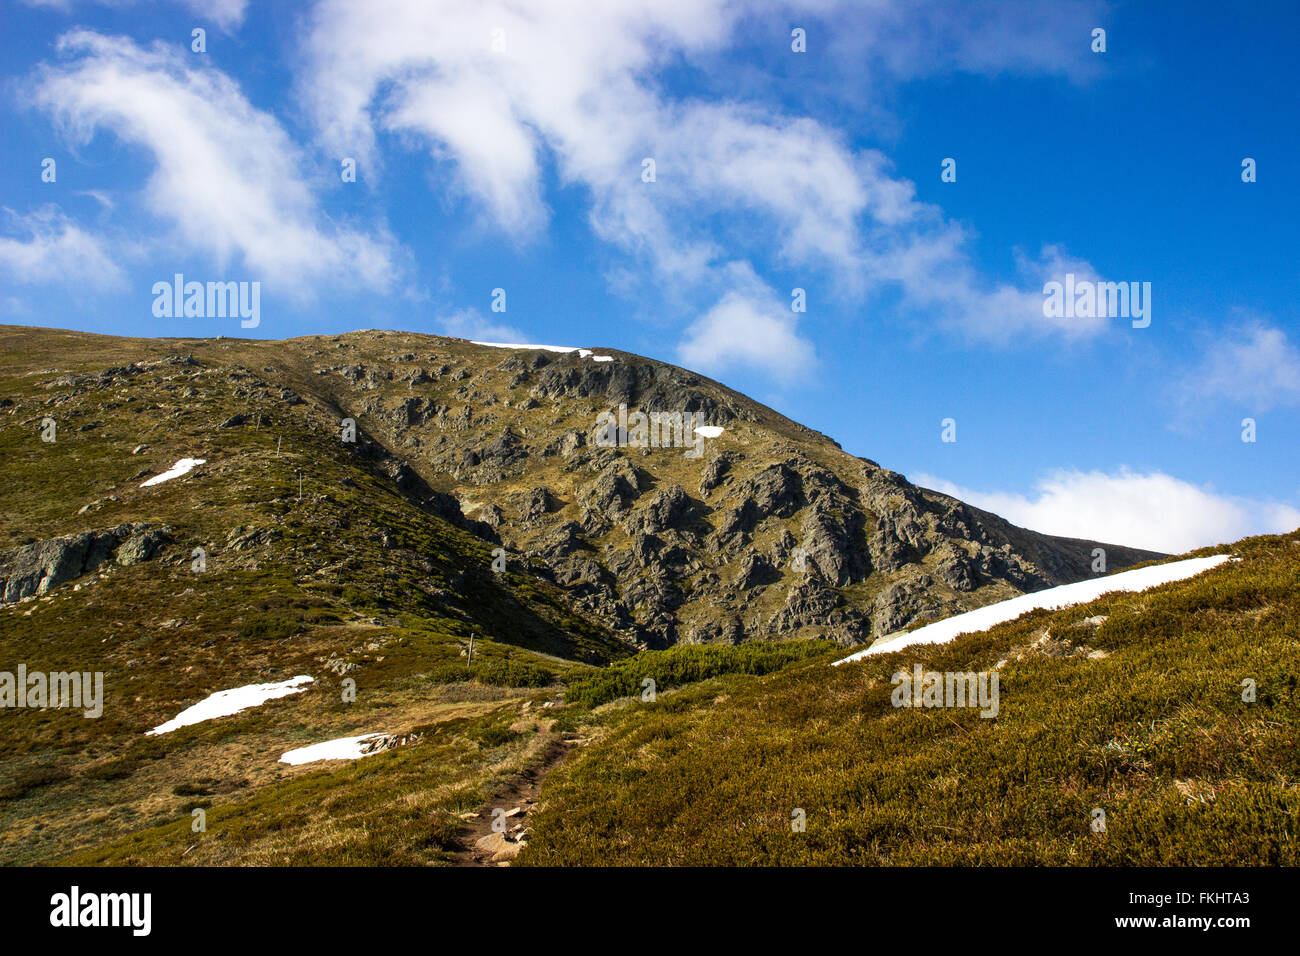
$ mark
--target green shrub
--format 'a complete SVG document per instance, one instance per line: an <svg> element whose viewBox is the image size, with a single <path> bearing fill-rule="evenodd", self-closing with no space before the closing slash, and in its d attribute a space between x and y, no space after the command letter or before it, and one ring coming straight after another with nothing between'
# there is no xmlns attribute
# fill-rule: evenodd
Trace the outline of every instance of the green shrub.
<svg viewBox="0 0 1300 956"><path fill-rule="evenodd" d="M457 662L449 662L431 667L425 673L425 677L430 683L437 684L452 683L471 680L474 676L466 664Z"/></svg>
<svg viewBox="0 0 1300 956"><path fill-rule="evenodd" d="M779 670L792 663L843 650L830 642L817 640L776 643L753 643L734 646L693 645L676 647L663 651L647 651L571 682L565 695L568 702L590 708L623 697L641 695L645 678L653 679L657 691L683 686L725 674L761 675Z"/></svg>
<svg viewBox="0 0 1300 956"><path fill-rule="evenodd" d="M545 806L529 820L534 832L518 863L561 865L1066 865L1151 866L1296 865L1300 715L1291 699L1300 677L1295 635L1300 632L1300 548L1291 538L1250 538L1233 546L1241 561L1140 594L1116 593L1074 608L1038 612L941 645L919 645L836 668L813 662L758 679L729 674L646 704L587 715L602 730L547 777ZM987 719L975 708L893 706L894 673L916 664L935 672L998 671L1000 710ZM622 682L575 681L570 696L587 701L638 689L635 678L710 669L709 649L683 648L701 659L646 654L608 671ZM1064 656L1034 649L1045 628L1080 652ZM1106 831L1091 829L1097 808L1106 812ZM806 814L806 830L791 827L796 809ZM1097 614L1109 619L1098 628L1081 624ZM1256 696L1243 698L1245 679Z"/></svg>
<svg viewBox="0 0 1300 956"><path fill-rule="evenodd" d="M478 739L483 747L495 747L503 745L517 739L520 735L504 726L497 725L484 730L479 734Z"/></svg>
<svg viewBox="0 0 1300 956"><path fill-rule="evenodd" d="M173 794L177 796L207 796L212 793L211 784L202 782L194 783L181 783L173 787Z"/></svg>
<svg viewBox="0 0 1300 956"><path fill-rule="evenodd" d="M543 667L533 664L508 660L487 662L474 668L474 677L481 682L495 686L510 687L541 687L550 684L554 679L552 673Z"/></svg>
<svg viewBox="0 0 1300 956"><path fill-rule="evenodd" d="M92 779L111 781L126 778L136 771L141 765L139 760L127 757L110 760L86 769L84 775Z"/></svg>
<svg viewBox="0 0 1300 956"><path fill-rule="evenodd" d="M239 630L239 638L262 641L272 641L286 639L299 631L301 625L298 620L276 612L271 612L252 616L243 622Z"/></svg>

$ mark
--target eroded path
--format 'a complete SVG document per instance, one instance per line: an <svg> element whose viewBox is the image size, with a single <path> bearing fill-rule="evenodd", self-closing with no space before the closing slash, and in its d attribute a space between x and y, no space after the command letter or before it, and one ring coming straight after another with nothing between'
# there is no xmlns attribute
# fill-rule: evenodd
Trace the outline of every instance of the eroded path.
<svg viewBox="0 0 1300 956"><path fill-rule="evenodd" d="M457 839L458 848L453 857L453 864L459 866L508 866L526 844L530 831L529 818L537 805L538 796L547 774L585 742L571 733L551 737L536 757L518 773L506 779L486 802L472 815L467 814L465 825ZM497 829L493 828L494 819L500 819Z"/></svg>

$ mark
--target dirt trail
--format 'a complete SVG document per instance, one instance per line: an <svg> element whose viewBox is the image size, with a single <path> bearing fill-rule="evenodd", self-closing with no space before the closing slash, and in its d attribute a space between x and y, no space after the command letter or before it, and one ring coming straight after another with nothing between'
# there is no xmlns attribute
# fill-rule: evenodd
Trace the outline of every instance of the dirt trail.
<svg viewBox="0 0 1300 956"><path fill-rule="evenodd" d="M521 845L514 838L526 827L544 780L551 770L576 750L582 742L571 733L551 738L539 756L522 771L507 779L477 811L477 817L468 819L457 838L457 849L453 856L453 864L457 866L507 866L510 860L494 859L500 849L505 849L509 853L517 853ZM509 814L519 808L519 812L505 818L506 834L497 834L493 829L493 811L498 808ZM479 841L486 841L490 846L483 846Z"/></svg>

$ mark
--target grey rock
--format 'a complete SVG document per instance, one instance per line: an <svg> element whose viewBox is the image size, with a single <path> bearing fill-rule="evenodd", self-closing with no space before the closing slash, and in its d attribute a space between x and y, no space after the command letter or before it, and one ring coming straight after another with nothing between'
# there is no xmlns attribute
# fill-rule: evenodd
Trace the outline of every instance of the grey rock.
<svg viewBox="0 0 1300 956"><path fill-rule="evenodd" d="M720 484L731 468L733 461L738 457L730 453L714 454L706 464L702 471L699 488L701 493L706 495Z"/></svg>
<svg viewBox="0 0 1300 956"><path fill-rule="evenodd" d="M166 539L166 529L157 529L141 523L119 525L111 529L86 531L37 542L0 552L0 603L13 603L26 597L43 595L52 589L97 569L119 551L119 563L129 564L148 559L156 554ZM126 552L127 560L120 561L122 551Z"/></svg>
<svg viewBox="0 0 1300 956"><path fill-rule="evenodd" d="M912 623L942 615L949 609L949 605L929 593L934 581L925 574L917 578L899 581L890 585L878 595L872 610L872 634L877 637L888 635Z"/></svg>
<svg viewBox="0 0 1300 956"><path fill-rule="evenodd" d="M660 534L671 529L682 529L691 518L694 510L691 500L680 485L674 484L652 495L644 507L627 520L626 525L629 535L638 529L650 534Z"/></svg>
<svg viewBox="0 0 1300 956"><path fill-rule="evenodd" d="M598 477L581 489L581 495L588 508L604 516L614 516L622 514L641 493L641 482L634 468L623 457L618 457L601 471Z"/></svg>
<svg viewBox="0 0 1300 956"><path fill-rule="evenodd" d="M129 566L151 559L159 552L166 540L166 536L161 530L150 528L133 533L121 546L118 550L116 558L118 565Z"/></svg>
<svg viewBox="0 0 1300 956"><path fill-rule="evenodd" d="M734 581L735 587L743 590L747 590L773 583L782 577L779 572L768 558L761 554L750 552L742 558L741 567Z"/></svg>
<svg viewBox="0 0 1300 956"><path fill-rule="evenodd" d="M741 494L755 505L760 516L786 518L790 517L803 505L802 484L799 474L787 464L779 463L763 469L746 482Z"/></svg>
<svg viewBox="0 0 1300 956"><path fill-rule="evenodd" d="M800 546L805 552L807 562L815 567L828 581L837 586L863 581L872 571L865 538L862 532L862 516L859 512L838 513L815 508L809 510L802 522L803 537Z"/></svg>

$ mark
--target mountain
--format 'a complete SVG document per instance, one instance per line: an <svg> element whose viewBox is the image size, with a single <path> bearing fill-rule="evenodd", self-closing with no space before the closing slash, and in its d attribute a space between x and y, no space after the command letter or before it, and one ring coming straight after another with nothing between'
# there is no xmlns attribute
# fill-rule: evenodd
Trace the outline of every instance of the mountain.
<svg viewBox="0 0 1300 956"><path fill-rule="evenodd" d="M1108 572L1161 556L1136 549L1038 534L908 481L716 382L680 368L614 350L553 351L378 330L278 341L128 338L0 326L0 454L5 462L6 506L0 520L0 670L102 672L104 713L92 721L55 707L0 708L0 752L14 778L0 793L5 859L38 861L298 778L276 758L291 748L368 732L412 767L411 786L421 793L431 766L450 776L420 821L435 828L420 851L362 841L352 862L426 862L440 858L458 824L506 776L569 745L554 721L528 718L601 668L650 650L692 645L760 647L731 657L758 673L805 653L786 642L820 639L841 647L866 644L896 630L1093 574L1094 549L1103 548ZM300 676L313 683L247 711L147 738L143 734L217 691ZM209 847L192 859L301 861L306 850L276 845L261 856ZM640 447L636 411L660 413L655 423L671 447ZM376 808L404 792L389 778ZM303 782L302 803L315 808L321 795ZM337 839L338 819L318 820Z"/></svg>
<svg viewBox="0 0 1300 956"><path fill-rule="evenodd" d="M377 517L356 513L358 498L381 493L411 519L452 526L507 551L509 566L561 589L565 602L610 641L632 648L821 636L849 645L1000 598L1091 577L1095 547L1104 547L1108 571L1160 556L1148 551L1032 533L842 451L836 443L709 379L666 364L609 349L596 356L488 346L429 336L375 331L283 341L130 340L10 328L4 331L7 416L27 436L23 480L62 487L70 497L6 516L8 543L142 517L138 506L167 492L123 487L186 456L206 461L185 483L206 495L249 486L264 469L293 486L300 471L312 518L351 539L386 534ZM626 410L696 414L723 434L675 448L598 446L599 414ZM384 546L395 582L422 575L428 556ZM238 523L268 528L282 515L262 501L248 500ZM344 565L304 554L316 579L343 580ZM56 451L70 447L86 456L70 480ZM47 447L36 441L41 419L54 418L60 439ZM340 440L344 419L356 421L355 442ZM175 535L190 535L189 521L175 515ZM365 533L340 524L361 520Z"/></svg>

